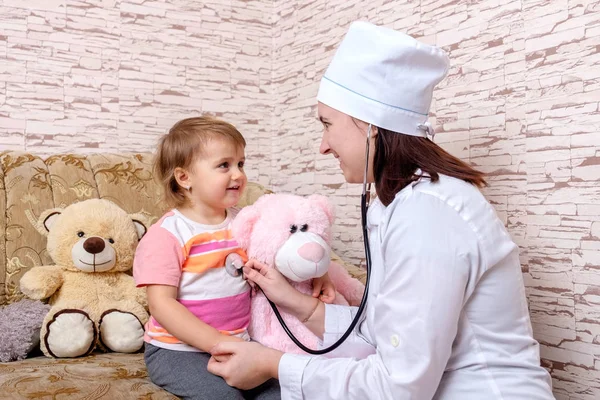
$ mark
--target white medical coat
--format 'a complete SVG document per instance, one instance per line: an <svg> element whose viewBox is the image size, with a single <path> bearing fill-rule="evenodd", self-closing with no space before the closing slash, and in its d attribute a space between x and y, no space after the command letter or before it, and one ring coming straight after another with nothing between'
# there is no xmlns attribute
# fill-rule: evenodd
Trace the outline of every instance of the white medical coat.
<svg viewBox="0 0 600 400"><path fill-rule="evenodd" d="M280 361L279 376L283 399L330 399L493 400L552 400L550 374L540 366L538 343L533 338L517 248L491 206L477 189L464 181L442 175L435 184L426 177L404 188L387 208L376 199L369 209L367 218L372 256L371 281L365 315L351 336L331 355L339 358L330 358L285 354ZM356 307L326 305L323 346L329 346L343 334L357 311Z"/></svg>

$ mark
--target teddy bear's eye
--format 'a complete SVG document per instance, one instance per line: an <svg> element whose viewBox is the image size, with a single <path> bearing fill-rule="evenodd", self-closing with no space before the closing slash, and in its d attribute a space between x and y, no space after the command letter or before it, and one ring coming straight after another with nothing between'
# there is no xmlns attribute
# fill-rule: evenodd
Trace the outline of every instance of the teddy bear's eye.
<svg viewBox="0 0 600 400"><path fill-rule="evenodd" d="M292 233L292 234L297 232L298 227L295 225L291 225L290 228L290 233Z"/></svg>
<svg viewBox="0 0 600 400"><path fill-rule="evenodd" d="M115 243L113 239L111 238L108 239L109 243L114 244Z"/></svg>
<svg viewBox="0 0 600 400"><path fill-rule="evenodd" d="M78 237L82 237L86 234L82 231L79 231L77 234Z"/></svg>
<svg viewBox="0 0 600 400"><path fill-rule="evenodd" d="M301 232L306 232L308 230L308 226L307 224L303 224L300 229Z"/></svg>

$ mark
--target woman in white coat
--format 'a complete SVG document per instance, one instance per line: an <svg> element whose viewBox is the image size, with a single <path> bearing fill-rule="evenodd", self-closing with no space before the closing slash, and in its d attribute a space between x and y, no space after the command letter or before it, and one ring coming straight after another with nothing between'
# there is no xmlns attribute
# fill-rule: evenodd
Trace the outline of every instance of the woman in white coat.
<svg viewBox="0 0 600 400"><path fill-rule="evenodd" d="M433 132L427 120L433 89L446 75L450 61L441 49L423 44L404 34L363 22L354 22L350 28L320 83L318 111L324 130L320 151L337 158L348 183L361 183L368 161L367 181L375 184L377 196L369 208L367 219L372 260L371 280L365 316L345 343L332 353L333 358L286 354L252 343L221 343L213 349L209 370L225 379L231 385L243 389L254 387L272 377L279 378L283 399L351 399L552 400L550 375L540 366L539 345L533 337L517 249L492 207L477 189L486 184L482 174L441 149L428 138ZM357 308L331 305L295 291L278 272L251 261L245 268L246 277L260 286L271 300L299 318L328 345L336 341L348 327ZM367 161L364 152L369 134L371 153Z"/></svg>

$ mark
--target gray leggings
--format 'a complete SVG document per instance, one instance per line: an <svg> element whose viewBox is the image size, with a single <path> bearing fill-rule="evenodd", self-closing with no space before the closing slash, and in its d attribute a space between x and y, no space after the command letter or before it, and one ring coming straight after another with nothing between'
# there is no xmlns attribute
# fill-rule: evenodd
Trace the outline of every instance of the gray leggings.
<svg viewBox="0 0 600 400"><path fill-rule="evenodd" d="M257 388L246 391L239 390L228 385L223 379L208 372L207 367L210 354L199 352L176 351L161 348L145 343L145 361L151 381L158 386L171 393L183 399L197 400L240 399L277 400L281 399L280 388L278 381L274 379L269 380Z"/></svg>

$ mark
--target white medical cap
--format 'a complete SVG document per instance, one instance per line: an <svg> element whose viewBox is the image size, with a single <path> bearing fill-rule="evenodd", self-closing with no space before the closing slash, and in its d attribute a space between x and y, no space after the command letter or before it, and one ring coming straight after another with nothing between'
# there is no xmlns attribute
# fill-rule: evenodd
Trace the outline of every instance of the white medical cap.
<svg viewBox="0 0 600 400"><path fill-rule="evenodd" d="M317 98L319 102L353 117L382 128L408 135L426 137L428 133L433 133L427 120L434 88L446 75L449 68L449 59L442 49L422 43L401 32L359 21L352 23L321 80Z"/></svg>

